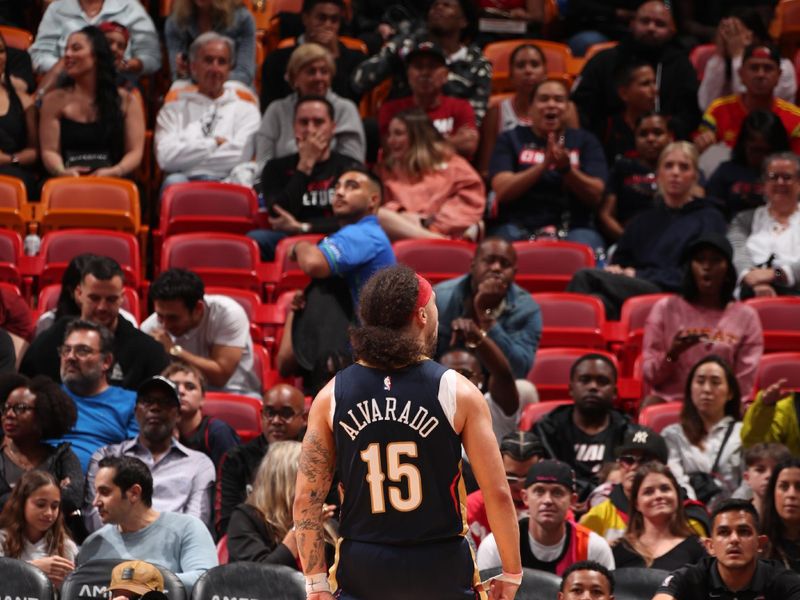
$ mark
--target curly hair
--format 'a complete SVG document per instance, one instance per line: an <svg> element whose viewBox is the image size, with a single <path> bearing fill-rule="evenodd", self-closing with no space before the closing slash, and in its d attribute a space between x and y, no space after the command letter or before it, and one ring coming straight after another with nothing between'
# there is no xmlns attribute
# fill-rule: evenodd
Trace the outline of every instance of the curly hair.
<svg viewBox="0 0 800 600"><path fill-rule="evenodd" d="M87 38L95 60L95 70L96 84L94 104L98 114L97 120L105 134L105 138L110 140L111 144L110 152L113 163L120 160L124 143L124 125L124 117L121 105L121 98L119 94L114 56L103 33L97 26L87 26L70 35L82 34ZM65 77L59 87L74 87L74 80L69 77Z"/></svg>
<svg viewBox="0 0 800 600"><path fill-rule="evenodd" d="M420 357L425 354L426 349L419 339L410 333L409 327L419 291L419 284L414 271L407 266L397 265L377 272L362 288L359 301L361 326L351 328L350 337L355 357L374 367L388 369L397 369L418 361Z"/></svg>
<svg viewBox="0 0 800 600"><path fill-rule="evenodd" d="M0 377L0 402L4 403L12 391L19 388L27 388L35 396L35 417L41 431L41 439L52 439L59 438L71 430L77 420L77 408L71 397L56 383L47 376L39 375L31 378L18 374L7 374Z"/></svg>
<svg viewBox="0 0 800 600"><path fill-rule="evenodd" d="M733 417L735 421L741 420L741 394L737 378L732 368L724 359L717 355L711 354L699 360L691 369L686 380L684 397L680 417L680 424L688 440L694 445L702 448L702 442L708 433L705 429L703 422L692 399L691 388L695 373L703 364L714 363L722 367L731 396L724 406L724 415Z"/></svg>
<svg viewBox="0 0 800 600"><path fill-rule="evenodd" d="M40 488L50 485L54 486L60 492L59 484L53 475L45 471L31 470L22 475L13 490L0 515L0 527L5 533L3 544L4 556L12 558L20 558L24 549L26 524L25 517L25 506L29 497ZM45 535L47 552L49 556L65 556L65 546L69 536L63 520L63 515L60 508L56 519Z"/></svg>

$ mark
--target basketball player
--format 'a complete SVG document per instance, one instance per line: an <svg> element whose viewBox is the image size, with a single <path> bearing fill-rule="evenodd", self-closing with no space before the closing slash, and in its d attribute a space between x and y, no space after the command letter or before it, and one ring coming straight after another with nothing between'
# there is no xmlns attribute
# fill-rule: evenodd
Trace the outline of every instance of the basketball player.
<svg viewBox="0 0 800 600"><path fill-rule="evenodd" d="M303 445L294 506L294 520L309 600L331 600L335 591L339 600L452 600L484 598L512 600L522 579L517 521L499 450L493 433L487 403L477 388L461 375L429 359L436 346L438 313L430 284L405 266L395 266L380 271L366 283L360 296L361 326L352 331L351 340L357 363L337 374L313 401ZM460 469L462 443L483 493L490 526L497 539L503 574L481 585L467 539L465 492ZM323 548L322 507L335 469L344 487L337 561L328 580Z"/></svg>

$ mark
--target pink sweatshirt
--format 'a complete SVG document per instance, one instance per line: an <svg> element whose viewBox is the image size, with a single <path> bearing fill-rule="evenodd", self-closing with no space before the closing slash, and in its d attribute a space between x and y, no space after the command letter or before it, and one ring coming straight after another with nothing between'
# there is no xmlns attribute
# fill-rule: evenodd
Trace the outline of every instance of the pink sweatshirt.
<svg viewBox="0 0 800 600"><path fill-rule="evenodd" d="M691 304L678 295L660 300L655 304L649 315L644 329L643 350L643 376L645 393L652 393L671 401L679 401L683 399L687 378L692 366L702 358L710 354L719 355L731 365L737 377L743 398L751 395L757 367L763 352L763 336L759 317L754 309L740 302L730 302L724 310L713 310ZM701 329L710 337L710 342L701 342L683 352L675 363L666 361L666 355L676 334L684 329Z"/></svg>
<svg viewBox="0 0 800 600"><path fill-rule="evenodd" d="M431 229L447 236L458 237L471 225L478 222L482 218L486 202L486 194L484 185L479 175L465 159L455 153L446 163L416 182L392 172L380 169L378 173L384 185L384 207L400 212L416 213L426 217L433 216Z"/></svg>

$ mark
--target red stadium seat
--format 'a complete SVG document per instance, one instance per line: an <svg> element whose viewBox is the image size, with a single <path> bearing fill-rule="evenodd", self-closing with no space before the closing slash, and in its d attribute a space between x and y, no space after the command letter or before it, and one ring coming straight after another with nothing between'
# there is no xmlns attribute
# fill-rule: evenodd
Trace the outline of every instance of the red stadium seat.
<svg viewBox="0 0 800 600"><path fill-rule="evenodd" d="M623 304L619 322L607 322L606 334L607 340L613 344L619 346L617 353L621 360L621 366L624 375L629 376L633 371L633 363L637 356L641 353L644 329L647 318L654 304L660 300L671 295L661 293L636 296L627 299Z"/></svg>
<svg viewBox="0 0 800 600"><path fill-rule="evenodd" d="M133 234L99 229L68 229L48 233L43 237L40 252L43 264L39 282L40 289L45 286L61 283L62 275L68 264L75 256L84 253L91 253L112 258L119 264L123 271L127 285L138 289L141 283L141 266L138 240Z"/></svg>
<svg viewBox="0 0 800 600"><path fill-rule="evenodd" d="M466 274L470 269L476 248L474 244L465 241L442 239L414 239L394 242L393 247L397 261L410 267L426 278L433 284Z"/></svg>
<svg viewBox="0 0 800 600"><path fill-rule="evenodd" d="M652 405L641 410L638 419L640 425L648 427L659 434L666 426L679 422L681 409L683 404L682 402L669 402L664 404Z"/></svg>
<svg viewBox="0 0 800 600"><path fill-rule="evenodd" d="M800 297L784 296L782 297L770 297L754 298L746 301L747 305L752 307L758 312L763 331L765 352L800 352Z"/></svg>
<svg viewBox="0 0 800 600"><path fill-rule="evenodd" d="M551 400L528 404L523 410L520 420L519 429L523 431L529 431L534 424L540 419L559 406L569 404L573 404L573 400Z"/></svg>
<svg viewBox="0 0 800 600"><path fill-rule="evenodd" d="M543 329L539 347L572 347L605 348L606 342L604 335L605 321L605 311L601 301L593 296L563 292L553 293L534 294L533 298L540 305L543 324Z"/></svg>
<svg viewBox="0 0 800 600"><path fill-rule="evenodd" d="M535 385L541 402L564 399L570 397L569 389L570 373L571 368L577 359L589 352L601 354L605 356L617 367L617 358L609 352L593 350L588 350L584 348L546 348L537 350L533 366L526 377Z"/></svg>
<svg viewBox="0 0 800 600"><path fill-rule="evenodd" d="M7 282L19 287L22 283L22 279L19 268L19 264L22 253L22 249L23 243L20 234L14 231L0 229L0 281Z"/></svg>
<svg viewBox="0 0 800 600"><path fill-rule="evenodd" d="M266 297L271 300L276 298L285 291L290 289L305 288L310 281L309 276L304 273L296 262L289 259L289 254L293 245L301 241L306 241L316 245L323 237L319 234L307 234L303 235L291 236L280 240L276 247L274 262L262 264L261 273L266 285Z"/></svg>
<svg viewBox="0 0 800 600"><path fill-rule="evenodd" d="M228 535L225 533L216 545L218 561L220 565L227 564L229 560L228 541Z"/></svg>
<svg viewBox="0 0 800 600"><path fill-rule="evenodd" d="M256 195L252 188L243 186L216 182L190 182L168 186L162 197L159 228L153 232L154 252L156 254L164 238L177 234L206 231L223 233L244 234L258 227L257 219L258 203ZM154 254L154 262L158 264L161 256Z"/></svg>
<svg viewBox="0 0 800 600"><path fill-rule="evenodd" d="M253 370L258 374L262 384L262 393L268 391L279 379L278 373L272 369L272 365L269 352L265 347L259 344L253 344L254 362Z"/></svg>
<svg viewBox="0 0 800 600"><path fill-rule="evenodd" d="M257 317L261 301L260 295L253 291L227 287L209 286L205 288L205 294L219 295L226 296L236 301L244 310L250 323L251 337L255 343L261 343L262 339L262 332L260 327L257 323Z"/></svg>
<svg viewBox="0 0 800 600"><path fill-rule="evenodd" d="M280 294L274 303L269 303L263 304L258 308L256 316L256 321L262 332L264 344L268 350L274 351L279 345L289 308L293 297L297 290L289 290Z"/></svg>
<svg viewBox="0 0 800 600"><path fill-rule="evenodd" d="M160 272L173 268L189 269L197 273L207 286L239 287L253 290L260 293L260 282L257 270L259 263L259 251L255 241L245 236L219 233L190 233L171 236L164 241L160 266Z"/></svg>
<svg viewBox="0 0 800 600"><path fill-rule="evenodd" d="M586 245L573 242L542 240L512 243L517 255L517 272L515 278L515 283L532 293L539 292L562 292L576 271L585 268L594 268L595 260L592 250Z"/></svg>
<svg viewBox="0 0 800 600"><path fill-rule="evenodd" d="M261 434L261 416L262 402L258 399L243 395L220 392L206 392L202 411L204 415L213 416L224 421L235 430L243 442L251 440Z"/></svg>
<svg viewBox="0 0 800 600"><path fill-rule="evenodd" d="M697 77L699 81L703 79L706 65L710 59L716 52L716 44L702 44L694 47L690 53L690 60L697 74Z"/></svg>
<svg viewBox="0 0 800 600"><path fill-rule="evenodd" d="M42 313L56 308L61 290L61 284L52 284L40 289L38 297L37 310ZM125 286L123 290L122 308L129 312L136 318L138 323L141 319L141 306L139 297L135 289Z"/></svg>
<svg viewBox="0 0 800 600"><path fill-rule="evenodd" d="M785 389L800 390L800 352L784 352L763 355L758 367L753 393L754 397L756 392L765 388L775 383L781 379L786 379ZM742 390L742 396L746 395L750 390Z"/></svg>

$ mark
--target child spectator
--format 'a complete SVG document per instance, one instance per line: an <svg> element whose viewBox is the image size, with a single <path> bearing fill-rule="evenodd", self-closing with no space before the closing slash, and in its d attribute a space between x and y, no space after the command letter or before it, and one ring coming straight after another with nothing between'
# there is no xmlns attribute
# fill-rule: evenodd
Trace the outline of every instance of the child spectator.
<svg viewBox="0 0 800 600"><path fill-rule="evenodd" d="M735 493L733 497L749 499L756 509L761 518L764 514L764 503L768 485L774 468L779 463L792 457L789 451L782 443L760 443L744 450L743 455L743 460L745 464L745 470L743 474L743 483Z"/></svg>

